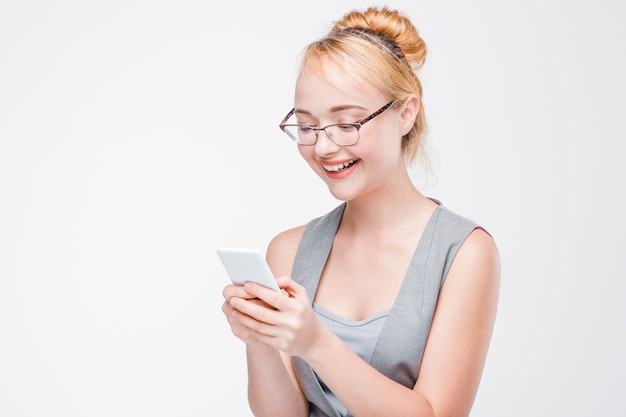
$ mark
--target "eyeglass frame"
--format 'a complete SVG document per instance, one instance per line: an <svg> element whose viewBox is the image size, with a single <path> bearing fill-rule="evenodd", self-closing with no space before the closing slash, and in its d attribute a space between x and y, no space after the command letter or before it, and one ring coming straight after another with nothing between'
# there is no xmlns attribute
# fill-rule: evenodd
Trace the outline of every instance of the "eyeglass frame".
<svg viewBox="0 0 626 417"><path fill-rule="evenodd" d="M286 124L285 122L291 117L292 117L295 111L295 107L286 115L279 125L280 129L291 139L297 144L305 146L311 146L316 144L319 136L319 131L323 131L332 142L339 146L354 146L360 141L360 129L363 125L394 105L398 100L392 100L368 116L355 122L347 123L339 123L331 124L320 128L308 127L315 132L315 141L311 143L301 143L298 138L294 138L285 128L289 126L295 126L299 127L302 125L296 124ZM357 138L356 142L348 145L341 145L336 143L326 131L327 128L335 126L342 126L349 125L354 126L357 130Z"/></svg>

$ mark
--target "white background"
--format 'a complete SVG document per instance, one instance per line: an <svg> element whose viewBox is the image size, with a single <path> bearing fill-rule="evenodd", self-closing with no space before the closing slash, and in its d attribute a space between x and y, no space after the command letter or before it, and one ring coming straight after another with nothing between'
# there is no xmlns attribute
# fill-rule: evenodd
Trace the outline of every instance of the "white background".
<svg viewBox="0 0 626 417"><path fill-rule="evenodd" d="M244 347L232 335L221 313L221 289L228 281L214 251L219 245L263 248L275 233L323 214L337 204L276 125L292 105L297 56L305 44L323 35L345 11L378 2L319 0L313 2L195 1L0 1L0 416L248 416ZM415 180L427 195L441 199L447 207L482 224L494 235L501 252L503 272L499 313L488 360L472 416L623 416L626 363L625 285L626 211L624 184L626 14L621 1L388 1L389 5L405 12L416 23L430 50L422 75L435 176L426 182L416 173Z"/></svg>

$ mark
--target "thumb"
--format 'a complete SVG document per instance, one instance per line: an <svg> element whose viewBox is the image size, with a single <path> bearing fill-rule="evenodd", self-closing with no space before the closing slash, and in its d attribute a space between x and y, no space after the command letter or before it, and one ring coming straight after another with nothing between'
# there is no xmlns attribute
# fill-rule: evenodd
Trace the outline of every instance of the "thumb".
<svg viewBox="0 0 626 417"><path fill-rule="evenodd" d="M294 298L298 297L307 296L307 292L306 292L305 288L295 281L288 276L279 276L277 280L278 285L282 292L289 296Z"/></svg>

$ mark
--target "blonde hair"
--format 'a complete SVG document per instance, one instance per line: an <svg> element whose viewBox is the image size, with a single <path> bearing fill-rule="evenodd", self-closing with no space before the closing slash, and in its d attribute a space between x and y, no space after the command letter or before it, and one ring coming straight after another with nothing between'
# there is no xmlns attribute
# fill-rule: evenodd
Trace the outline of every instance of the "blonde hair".
<svg viewBox="0 0 626 417"><path fill-rule="evenodd" d="M337 65L346 77L355 81L366 80L375 86L392 100L402 101L412 94L416 94L420 101L420 108L412 129L403 137L402 148L407 164L411 164L418 156L425 165L428 165L424 147L425 136L427 129L422 98L422 86L416 74L423 64L426 56L426 46L411 21L397 11L384 7L379 9L372 7L364 11L352 11L343 16L333 27L325 37L308 45L303 52L300 66L301 70L310 69L324 77L324 61L328 59Z"/></svg>

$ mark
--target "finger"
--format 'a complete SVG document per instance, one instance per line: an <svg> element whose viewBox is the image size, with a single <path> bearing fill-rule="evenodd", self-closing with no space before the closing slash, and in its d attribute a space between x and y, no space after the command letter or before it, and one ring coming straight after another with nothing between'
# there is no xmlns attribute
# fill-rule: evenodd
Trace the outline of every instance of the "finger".
<svg viewBox="0 0 626 417"><path fill-rule="evenodd" d="M278 334L280 330L277 326L260 321L240 311L235 309L233 315L237 322L238 332L245 334L247 338L252 338L256 340L261 340L262 336L274 337Z"/></svg>
<svg viewBox="0 0 626 417"><path fill-rule="evenodd" d="M239 299L239 301L234 301L234 299L225 303L229 305L225 310L230 312L228 316L228 321L234 334L238 337L245 341L254 340L259 341L263 340L267 341L266 337L274 337L278 334L280 329L277 326L260 321L238 309L230 306L231 303L243 305L248 304L253 304L259 300L252 301ZM246 310L246 308L242 306L242 310ZM269 308L261 307L267 310Z"/></svg>
<svg viewBox="0 0 626 417"><path fill-rule="evenodd" d="M308 297L306 289L294 280L287 276L282 276L277 279L277 282L282 291L286 292L290 298L294 298L299 299L306 301L308 300Z"/></svg>
<svg viewBox="0 0 626 417"><path fill-rule="evenodd" d="M242 325L233 330L233 334L247 344L250 344L258 342L266 344L271 347L277 350L277 339L275 336L258 332L251 328Z"/></svg>
<svg viewBox="0 0 626 417"><path fill-rule="evenodd" d="M242 324L242 318L250 317L230 307L229 301L223 302L222 310L226 317L231 329L231 332L238 338L246 344L250 344L258 341L259 334L251 329Z"/></svg>
<svg viewBox="0 0 626 417"><path fill-rule="evenodd" d="M268 304L264 301L258 298L253 298L255 299L249 299L248 302L264 307L264 308L275 309L274 307Z"/></svg>
<svg viewBox="0 0 626 417"><path fill-rule="evenodd" d="M286 276L281 276L276 279L278 286L282 289L286 287L290 286L292 281L290 277Z"/></svg>
<svg viewBox="0 0 626 417"><path fill-rule="evenodd" d="M239 312L231 306L229 301L225 301L222 307L222 310L227 319L228 322L234 332L237 327L242 327L240 323L240 318L245 315Z"/></svg>
<svg viewBox="0 0 626 417"><path fill-rule="evenodd" d="M246 299L251 299L256 297L250 294L249 294L243 286L239 285L231 285L226 286L223 290L223 297L227 300L233 297L243 298Z"/></svg>
<svg viewBox="0 0 626 417"><path fill-rule="evenodd" d="M249 328L245 326L239 321L243 314L239 313L236 317L234 316L231 321L229 318L229 323L231 323L231 332L238 338L247 344L253 343L259 339L259 334L255 332Z"/></svg>
<svg viewBox="0 0 626 417"><path fill-rule="evenodd" d="M287 297L281 292L275 291L257 283L251 282L247 282L244 286L245 290L251 295L263 301L269 305L276 309L281 299L286 299Z"/></svg>
<svg viewBox="0 0 626 417"><path fill-rule="evenodd" d="M296 299L304 303L310 304L305 288L287 276L282 276L277 279L278 284L281 289L281 293L277 292L255 283L251 282L246 283L244 286L249 293L254 295L275 309L281 311L288 311L292 305L292 299Z"/></svg>
<svg viewBox="0 0 626 417"><path fill-rule="evenodd" d="M231 298L230 303L231 307L244 314L249 316L258 322L265 323L272 325L276 325L279 320L278 312L272 307L268 308L268 307L259 303L239 298Z"/></svg>

